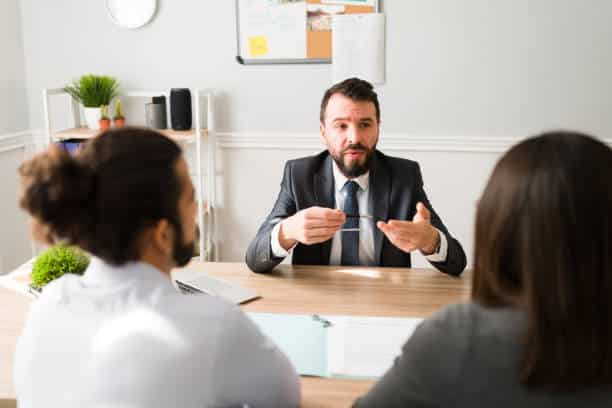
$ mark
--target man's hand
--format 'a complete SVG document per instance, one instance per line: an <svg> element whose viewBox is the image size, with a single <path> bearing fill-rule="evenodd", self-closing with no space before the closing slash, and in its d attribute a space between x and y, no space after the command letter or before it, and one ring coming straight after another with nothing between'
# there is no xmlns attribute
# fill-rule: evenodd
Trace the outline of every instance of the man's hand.
<svg viewBox="0 0 612 408"><path fill-rule="evenodd" d="M438 230L433 227L430 222L430 212L420 201L416 208L416 213L412 221L389 220L388 222L378 221L377 226L386 236L393 245L406 252L410 252L418 249L426 255L434 253L438 247L440 242L440 238Z"/></svg>
<svg viewBox="0 0 612 408"><path fill-rule="evenodd" d="M300 211L282 221L279 230L279 243L285 250L289 250L298 242L307 245L317 244L331 239L336 232L340 230L346 219L344 212L338 210L321 207L311 207Z"/></svg>

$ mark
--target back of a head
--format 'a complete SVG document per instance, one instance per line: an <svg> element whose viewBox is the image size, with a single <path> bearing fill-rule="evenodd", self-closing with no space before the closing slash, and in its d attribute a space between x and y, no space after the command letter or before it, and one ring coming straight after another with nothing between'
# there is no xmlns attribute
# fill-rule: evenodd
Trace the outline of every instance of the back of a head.
<svg viewBox="0 0 612 408"><path fill-rule="evenodd" d="M475 301L490 307L513 306L526 310L528 324L520 366L521 382L529 387L556 390L573 390L601 386L612 386L612 303L609 299L612 286L612 149L593 138L583 134L567 132L551 132L522 141L505 154L496 166L480 199L476 216L473 297Z"/></svg>
<svg viewBox="0 0 612 408"><path fill-rule="evenodd" d="M181 190L181 184L176 172L176 164L181 155L181 150L178 145L166 137L154 131L140 128L124 128L105 132L88 142L78 154L72 156L55 146L21 165L22 191L20 205L32 215L34 235L40 240L49 243L61 241L77 245L115 266L139 258L138 239L143 229L164 218L179 226L177 205Z"/></svg>

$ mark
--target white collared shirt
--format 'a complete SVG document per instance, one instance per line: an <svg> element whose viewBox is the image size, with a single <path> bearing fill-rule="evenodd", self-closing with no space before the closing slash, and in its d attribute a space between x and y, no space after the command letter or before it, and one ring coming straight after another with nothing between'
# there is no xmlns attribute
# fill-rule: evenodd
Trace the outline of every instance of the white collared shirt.
<svg viewBox="0 0 612 408"><path fill-rule="evenodd" d="M178 294L166 276L149 264L136 261L116 268L93 257L84 276L65 275L47 286L38 300L33 302L25 327L17 345L14 374L17 398L20 407L131 407L215 407L220 406L281 407L298 406L300 402L300 383L294 368L278 348L235 306L215 297Z"/></svg>
<svg viewBox="0 0 612 408"><path fill-rule="evenodd" d="M359 235L359 256L360 264L366 266L372 266L377 264L375 259L374 231L376 220L373 218L360 218L359 225L360 230ZM369 193L369 172L353 179L360 187L357 193L357 197L360 215L368 215L373 216L373 210L370 206ZM334 161L332 167L334 177L335 203L336 209L343 210L344 206L345 195L344 186L349 179L342 173ZM331 265L341 265L342 243L342 234L339 230L333 237L329 263ZM279 238L280 222L278 222L273 229L271 233L271 246L272 252L275 257L284 257L288 256L292 248L287 251L280 245ZM446 260L448 243L445 235L438 230L440 237L440 244L438 252L428 255L424 255L426 259L432 262L443 262Z"/></svg>

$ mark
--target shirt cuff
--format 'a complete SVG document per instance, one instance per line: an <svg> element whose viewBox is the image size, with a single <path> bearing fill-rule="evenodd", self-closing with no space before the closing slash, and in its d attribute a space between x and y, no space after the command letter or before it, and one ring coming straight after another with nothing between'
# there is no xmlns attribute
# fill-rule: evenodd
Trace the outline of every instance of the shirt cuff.
<svg viewBox="0 0 612 408"><path fill-rule="evenodd" d="M284 258L288 256L295 245L290 248L289 250L285 250L280 244L279 237L280 228L282 220L281 219L274 227L271 233L271 248L273 256L279 258Z"/></svg>
<svg viewBox="0 0 612 408"><path fill-rule="evenodd" d="M447 239L445 235L441 231L436 228L439 234L440 238L440 243L438 251L429 255L423 255L427 260L431 262L445 262L447 257L448 245Z"/></svg>

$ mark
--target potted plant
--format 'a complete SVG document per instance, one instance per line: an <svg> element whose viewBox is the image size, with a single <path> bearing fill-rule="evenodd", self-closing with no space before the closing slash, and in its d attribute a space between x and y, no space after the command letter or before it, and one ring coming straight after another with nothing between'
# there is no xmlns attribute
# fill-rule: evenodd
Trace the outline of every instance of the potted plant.
<svg viewBox="0 0 612 408"><path fill-rule="evenodd" d="M115 106L115 114L113 118L113 120L114 126L119 128L124 126L125 124L125 119L123 115L122 116L121 105L121 101L122 100L118 99Z"/></svg>
<svg viewBox="0 0 612 408"><path fill-rule="evenodd" d="M119 85L115 78L107 76L87 75L83 75L78 80L74 80L72 84L65 87L64 90L68 93L76 100L83 105L87 125L90 129L99 130L99 120L101 116L100 106L105 105L109 105L111 100L118 94Z"/></svg>
<svg viewBox="0 0 612 408"><path fill-rule="evenodd" d="M99 121L99 126L100 130L104 131L110 128L110 119L108 116L108 105L103 105L100 107L101 111L101 115Z"/></svg>
<svg viewBox="0 0 612 408"><path fill-rule="evenodd" d="M45 285L66 273L70 273L82 275L88 266L90 260L88 255L78 247L62 245L57 245L50 248L38 256L33 265L31 275L31 289L36 293L41 291Z"/></svg>

